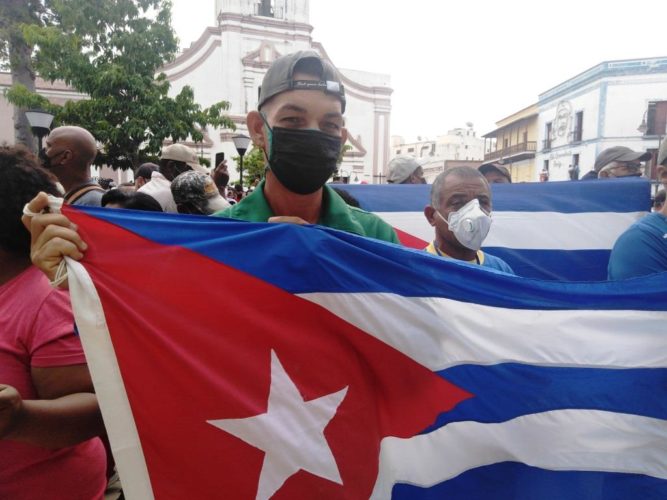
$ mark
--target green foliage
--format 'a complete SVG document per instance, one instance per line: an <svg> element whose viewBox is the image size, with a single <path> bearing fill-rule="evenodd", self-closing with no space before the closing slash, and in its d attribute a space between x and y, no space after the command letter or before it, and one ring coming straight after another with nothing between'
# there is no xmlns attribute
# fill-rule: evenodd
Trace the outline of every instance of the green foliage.
<svg viewBox="0 0 667 500"><path fill-rule="evenodd" d="M60 108L59 106L52 104L44 97L38 94L32 92L23 85L17 84L4 91L4 94L7 99L15 105L27 109L41 109L54 114L58 112Z"/></svg>
<svg viewBox="0 0 667 500"><path fill-rule="evenodd" d="M244 185L249 185L256 177L263 178L265 171L265 161L263 152L261 148L254 147L251 151L244 156L243 167L243 177ZM240 160L239 155L232 158L235 162L237 172L239 172Z"/></svg>
<svg viewBox="0 0 667 500"><path fill-rule="evenodd" d="M0 69L5 70L13 68L18 64L24 63L21 50L16 50L18 45L24 45L23 27L29 25L36 25L40 26L47 25L51 20L50 0L1 0L0 5Z"/></svg>
<svg viewBox="0 0 667 500"><path fill-rule="evenodd" d="M170 0L50 0L51 23L21 25L26 42L35 48L33 63L39 75L48 80L62 80L80 92L89 95L88 99L67 102L64 106L57 108L54 123L78 125L90 130L103 147L95 162L117 168L131 168L158 154L165 138L170 138L175 142L190 139L201 142L206 126L234 129L234 125L224 113L230 106L223 100L204 110L196 101L192 87L186 86L174 97L168 97L169 83L164 74L158 72L161 66L174 58L178 45L171 24ZM8 94L8 99L17 106L27 102L26 96L18 91Z"/></svg>

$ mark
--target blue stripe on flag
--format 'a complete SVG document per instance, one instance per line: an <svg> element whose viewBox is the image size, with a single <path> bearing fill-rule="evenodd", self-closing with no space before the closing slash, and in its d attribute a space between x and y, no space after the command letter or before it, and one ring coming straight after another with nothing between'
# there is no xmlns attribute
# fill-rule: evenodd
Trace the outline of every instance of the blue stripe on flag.
<svg viewBox="0 0 667 500"><path fill-rule="evenodd" d="M492 184L493 211L548 212L574 213L591 212L638 212L650 210L650 181L643 178L631 178L629 179L613 179L602 181L588 181L575 182L571 181L540 183ZM363 209L374 212L422 212L424 207L429 203L431 185L341 185L336 186L347 191L359 201Z"/></svg>
<svg viewBox="0 0 667 500"><path fill-rule="evenodd" d="M513 270L517 275L528 278L575 281L603 281L607 279L607 266L611 250L607 249L591 250L543 250L515 249L503 247L484 247L484 251L502 259L511 264Z"/></svg>
<svg viewBox="0 0 667 500"><path fill-rule="evenodd" d="M82 210L96 217L116 224L155 242L185 247L264 280L292 293L329 292L382 292L414 297L440 297L492 306L519 309L613 309L664 310L662 293L666 274L619 282L583 283L550 282L516 277L467 264L440 258L429 254L323 227L282 224L247 223L211 217L179 215L86 207ZM350 273L348 262L355 262L364 273ZM396 279L401 276L413 276L416 271L421 279ZM255 251L260 240L265 248L262 252ZM511 298L507 294L508 286L514 290Z"/></svg>
<svg viewBox="0 0 667 500"><path fill-rule="evenodd" d="M590 409L632 414L655 418L667 419L667 399L655 396L664 394L667 383L667 369L613 369L536 366L511 363L490 366L468 365L457 366L438 372L445 379L475 395L479 394L484 397L474 397L462 402L450 411L439 416L435 424L423 432L427 433L451 422L471 420L486 423L503 422L523 415L567 408ZM525 394L525 399L519 396Z"/></svg>
<svg viewBox="0 0 667 500"><path fill-rule="evenodd" d="M446 499L487 500L586 500L602 498L606 500L663 500L667 498L667 481L639 474L631 474L589 471L551 471L516 463L505 462L469 470L455 478L429 488L425 488L404 484L395 485L392 492L392 500L435 500ZM448 453L456 453L455 449Z"/></svg>

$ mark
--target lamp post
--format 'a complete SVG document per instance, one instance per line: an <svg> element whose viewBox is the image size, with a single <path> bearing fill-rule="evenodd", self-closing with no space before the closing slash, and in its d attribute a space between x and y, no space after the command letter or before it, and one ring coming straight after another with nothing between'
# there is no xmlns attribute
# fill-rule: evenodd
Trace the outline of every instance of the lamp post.
<svg viewBox="0 0 667 500"><path fill-rule="evenodd" d="M42 148L42 143L43 137L49 133L51 124L54 118L53 114L47 112L42 110L29 110L24 113L31 128L32 133L38 137L38 153Z"/></svg>
<svg viewBox="0 0 667 500"><path fill-rule="evenodd" d="M242 134L233 136L232 140L239 155L240 160L239 161L240 183L241 188L243 188L243 158L249 146L250 142L250 137Z"/></svg>

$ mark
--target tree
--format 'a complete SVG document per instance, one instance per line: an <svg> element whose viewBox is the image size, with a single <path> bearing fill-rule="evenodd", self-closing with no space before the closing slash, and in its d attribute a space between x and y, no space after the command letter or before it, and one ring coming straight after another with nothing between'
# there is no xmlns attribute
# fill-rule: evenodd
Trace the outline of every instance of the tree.
<svg viewBox="0 0 667 500"><path fill-rule="evenodd" d="M234 123L223 113L230 105L223 100L204 110L195 100L192 88L186 85L174 98L168 96L169 84L164 73L157 73L162 65L173 59L177 49L177 41L171 26L170 0L49 0L52 18L50 23L24 25L22 31L26 41L35 48L33 63L41 77L51 81L61 79L78 91L87 95L89 99L67 102L64 106L56 107L55 123L79 125L91 131L104 148L95 163L120 168L131 168L157 156L165 139L201 141L207 125L234 129ZM23 107L46 103L21 85L15 85L7 95L13 104Z"/></svg>
<svg viewBox="0 0 667 500"><path fill-rule="evenodd" d="M32 65L31 56L33 48L25 39L22 28L27 25L34 25L41 26L48 23L49 11L44 1L36 0L1 0L0 5L0 69L10 69L13 86L22 86L26 93L31 93L35 91L35 72ZM15 131L15 142L30 145L33 141L33 137L23 110L15 106L13 118Z"/></svg>
<svg viewBox="0 0 667 500"><path fill-rule="evenodd" d="M266 163L264 158L264 154L262 148L254 147L248 154L244 156L243 163L243 181L244 185L249 185L253 182L255 178L263 178L264 176ZM232 158L236 163L236 170L239 171L240 159L239 155Z"/></svg>

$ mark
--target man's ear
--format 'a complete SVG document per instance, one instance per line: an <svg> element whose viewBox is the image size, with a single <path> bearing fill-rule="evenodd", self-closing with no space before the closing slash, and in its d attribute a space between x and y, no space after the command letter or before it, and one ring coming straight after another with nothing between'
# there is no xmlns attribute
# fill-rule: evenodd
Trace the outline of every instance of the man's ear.
<svg viewBox="0 0 667 500"><path fill-rule="evenodd" d="M435 210L431 205L427 205L424 209L424 214L427 220L431 226L435 226Z"/></svg>
<svg viewBox="0 0 667 500"><path fill-rule="evenodd" d="M598 178L602 179L603 178L607 178L611 175L609 175L609 171L600 171L598 174Z"/></svg>
<svg viewBox="0 0 667 500"><path fill-rule="evenodd" d="M264 122L259 112L257 111L250 111L247 116L247 127L253 143L255 147L265 150L267 149L266 139L264 133Z"/></svg>
<svg viewBox="0 0 667 500"><path fill-rule="evenodd" d="M345 143L346 144L348 136L348 131L344 126L341 130L341 147L344 147Z"/></svg>

